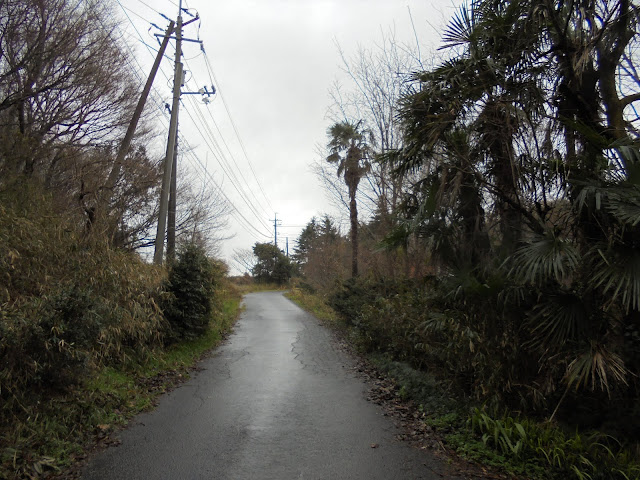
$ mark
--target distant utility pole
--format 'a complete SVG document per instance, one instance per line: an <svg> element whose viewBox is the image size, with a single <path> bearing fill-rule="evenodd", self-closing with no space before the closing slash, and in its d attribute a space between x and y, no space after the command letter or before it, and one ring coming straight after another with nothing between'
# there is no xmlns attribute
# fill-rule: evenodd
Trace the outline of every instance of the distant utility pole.
<svg viewBox="0 0 640 480"><path fill-rule="evenodd" d="M274 219L271 220L271 219L268 221L273 221L274 225L274 244L277 248L277 227L281 225L281 220L278 220L277 217L277 213L274 214Z"/></svg>
<svg viewBox="0 0 640 480"><path fill-rule="evenodd" d="M289 252L288 241L288 237L286 237L286 256L289 257Z"/></svg>

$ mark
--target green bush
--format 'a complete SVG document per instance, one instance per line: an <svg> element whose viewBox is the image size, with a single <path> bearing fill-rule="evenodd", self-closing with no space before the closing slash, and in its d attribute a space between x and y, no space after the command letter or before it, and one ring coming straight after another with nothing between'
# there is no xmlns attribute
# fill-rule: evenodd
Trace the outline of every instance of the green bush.
<svg viewBox="0 0 640 480"><path fill-rule="evenodd" d="M425 281L397 281L365 279L351 279L341 284L329 298L330 305L339 312L360 347L366 351L390 354L396 360L406 362L417 368L428 368L441 378L446 378L460 390L483 401L490 401L496 405L502 402L517 406L528 392L522 393L524 379L536 378L538 365L530 355L522 355L520 333L510 320L512 312L499 305L500 281L492 278L482 283L472 275L466 274L439 280L429 279Z"/></svg>
<svg viewBox="0 0 640 480"><path fill-rule="evenodd" d="M184 245L178 254L176 262L171 266L166 286L168 294L163 306L165 316L169 323L171 331L167 341L173 342L183 339L193 339L205 333L209 327L213 310L213 299L217 278L216 271L221 272L207 256L204 249L194 243L189 243Z"/></svg>
<svg viewBox="0 0 640 480"><path fill-rule="evenodd" d="M109 365L128 362L134 358L142 358L161 344L168 327L157 305L160 297L163 275L162 269L144 263L136 254L115 250L100 235L88 236L71 214L57 212L54 199L34 182L17 186L15 190L7 188L0 191L0 427L10 419L5 413L20 410L31 397L37 402L37 392L65 388L68 384L81 382L94 366Z"/></svg>
<svg viewBox="0 0 640 480"><path fill-rule="evenodd" d="M473 431L481 436L482 442L504 456L512 464L519 467L518 473L544 472L553 469L553 478L573 478L579 480L587 479L618 480L640 479L640 465L627 450L621 448L619 443L611 437L597 432L584 434L577 432L569 435L551 423L542 424L525 418L512 417L507 412L498 418L488 414L484 409L474 408L470 417L470 423ZM549 478L545 475L537 478Z"/></svg>
<svg viewBox="0 0 640 480"><path fill-rule="evenodd" d="M63 287L50 298L45 299L42 306L42 314L38 320L26 333L25 353L31 361L27 363L34 366L34 383L51 386L62 386L79 380L92 360L92 352L97 346L101 325L101 319L98 311L96 297L75 286Z"/></svg>
<svg viewBox="0 0 640 480"><path fill-rule="evenodd" d="M311 284L307 282L301 281L297 286L299 289L308 294L313 295L318 293L317 288L315 287Z"/></svg>
<svg viewBox="0 0 640 480"><path fill-rule="evenodd" d="M387 299L404 292L411 290L414 286L413 282L381 279L377 280L366 278L358 277L356 278L351 278L339 284L330 295L328 302L333 309L340 314L347 324L353 325L357 323L362 313L363 307L367 305L372 305L378 299Z"/></svg>
<svg viewBox="0 0 640 480"><path fill-rule="evenodd" d="M405 400L409 399L420 405L422 410L426 412L431 416L442 414L454 415L457 419L458 414L454 411L457 405L452 401L446 384L438 380L430 373L415 369L406 363L391 360L385 355L375 355L371 357L375 366L387 376L393 379L400 388L401 395Z"/></svg>
<svg viewBox="0 0 640 480"><path fill-rule="evenodd" d="M177 295L167 292L167 273L164 268L148 264L135 253L115 249L100 231L87 232L84 223L72 212L61 210L51 194L34 182L17 185L14 190L0 185L0 478L41 478L69 464L84 442L92 438L96 430L120 422L126 413L143 407L137 402L148 402L147 384L133 385L133 379L144 370L155 374L154 363L166 357L160 349L175 334L160 308L166 298L175 298L190 306L198 299L206 320L217 306L210 298L211 286L226 273L221 265L185 251L182 260L186 265L182 274L178 264L172 273ZM93 391L92 383L106 367L113 367L113 371L122 373L132 383L122 386L121 392ZM185 310L176 299L175 309L187 314L189 323L195 321L193 308ZM217 338L225 323L210 331L212 339ZM191 350L203 344L211 345L204 336L201 344L187 346ZM141 396L132 404L131 395ZM228 314L219 321L230 322ZM181 347L170 349L173 356Z"/></svg>

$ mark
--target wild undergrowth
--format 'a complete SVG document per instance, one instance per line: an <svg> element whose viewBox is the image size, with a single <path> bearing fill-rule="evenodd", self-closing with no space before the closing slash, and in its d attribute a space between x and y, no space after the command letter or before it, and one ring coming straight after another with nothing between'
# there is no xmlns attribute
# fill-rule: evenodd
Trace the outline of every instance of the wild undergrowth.
<svg viewBox="0 0 640 480"><path fill-rule="evenodd" d="M580 431L551 422L544 422L512 412L493 413L485 406L473 406L473 402L454 395L447 383L437 379L427 372L415 369L406 363L392 360L388 355L373 355L368 357L377 368L396 383L400 398L412 401L424 415L424 421L461 457L483 464L522 478L541 480L569 478L579 480L591 479L627 480L640 478L640 464L629 449L623 448L615 438L597 431Z"/></svg>
<svg viewBox="0 0 640 480"><path fill-rule="evenodd" d="M504 345L508 332L503 332L500 341L492 342L487 339L487 322L470 322L474 314L470 312L466 319L453 309L451 299L442 299L437 292L427 290L429 283L402 283L382 282L377 284L362 280L346 282L328 298L329 306L320 295L294 289L290 297L309 310L331 319L360 352L365 353L378 369L397 383L400 397L414 402L425 415L426 422L461 456L526 478L625 479L640 479L640 463L633 447L633 439L628 437L618 438L575 420L579 415L550 420L534 408L525 414L523 407L532 404L516 402L508 384L499 383L523 365L516 349ZM491 284L467 287L479 289L478 297L490 295ZM574 403L576 393L572 390L563 401ZM467 299L468 308L473 309L472 297ZM520 406L520 410L508 408L508 404Z"/></svg>
<svg viewBox="0 0 640 480"><path fill-rule="evenodd" d="M228 291L227 297L221 300L221 309L204 334L197 338L176 343L165 349L157 349L149 353L143 360L99 368L88 376L62 391L33 396L30 401L21 404L21 409L4 418L0 434L0 478L11 478L36 477L50 473L59 473L81 459L86 448L97 441L106 439L111 432L125 425L132 416L153 406L155 397L189 376L189 368L208 351L220 342L224 333L231 328L239 309L240 297Z"/></svg>
<svg viewBox="0 0 640 480"><path fill-rule="evenodd" d="M234 282L234 285L240 294L253 293L251 292L274 291L286 291L289 287L285 285L281 285L274 283L269 283L257 282L252 280L250 281Z"/></svg>
<svg viewBox="0 0 640 480"><path fill-rule="evenodd" d="M237 292L224 280L225 272L221 265L205 257L198 246L187 245L179 251L178 260L169 271L143 262L137 254L112 247L107 238L79 223L74 215L56 205L56 199L36 184L26 183L0 191L0 478L35 478L65 469L80 455L86 443L104 437L134 414L150 406L155 395L179 379L202 353L216 344L235 318L239 303Z"/></svg>
<svg viewBox="0 0 640 480"><path fill-rule="evenodd" d="M552 471L554 478L599 479L624 480L640 478L640 464L614 437L595 431L579 431L561 427L549 422L539 422L507 412L500 414L490 414L486 409L474 407L467 422L473 433L479 436L483 444L499 454L508 458L510 466L514 472L548 479L548 472ZM464 452L465 446L461 444L460 451Z"/></svg>

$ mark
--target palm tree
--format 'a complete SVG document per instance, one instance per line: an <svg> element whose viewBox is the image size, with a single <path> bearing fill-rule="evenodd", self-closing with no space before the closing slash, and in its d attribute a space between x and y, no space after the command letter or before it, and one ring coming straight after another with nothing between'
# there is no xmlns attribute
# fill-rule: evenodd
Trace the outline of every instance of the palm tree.
<svg viewBox="0 0 640 480"><path fill-rule="evenodd" d="M350 233L352 248L352 276L356 277L358 273L358 217L356 197L357 189L361 179L369 172L370 168L369 158L373 141L373 137L370 131L361 128L361 121L354 123L343 121L333 125L326 131L330 139L328 146L330 152L327 161L338 165L337 176L342 176L348 189L351 232Z"/></svg>
<svg viewBox="0 0 640 480"><path fill-rule="evenodd" d="M510 310L502 303L501 312L514 312L504 320L505 328L517 327L525 310L528 345L546 365L564 365L564 371L547 369L557 382L561 378L568 384L608 390L610 381L620 387L635 376L620 354L628 348L616 331L634 328L640 318L640 184L634 173L640 164L638 119L630 115L621 122L620 109L640 100L640 96L624 85L638 82L637 69L624 70L624 53L638 47L637 28L640 9L630 1L578 3L531 1L478 0L461 9L444 33L445 47L450 47L451 59L432 70L415 74L413 91L402 99L399 112L403 127L403 149L388 157L398 171L417 171L425 174L410 200L409 225L446 240L475 241L478 236L460 234L484 229L482 207L492 205L499 235L491 234L492 248L510 269L509 282L533 295ZM465 133L467 147L461 148L462 142L451 142L456 131ZM445 241L438 241L458 258L460 249Z"/></svg>

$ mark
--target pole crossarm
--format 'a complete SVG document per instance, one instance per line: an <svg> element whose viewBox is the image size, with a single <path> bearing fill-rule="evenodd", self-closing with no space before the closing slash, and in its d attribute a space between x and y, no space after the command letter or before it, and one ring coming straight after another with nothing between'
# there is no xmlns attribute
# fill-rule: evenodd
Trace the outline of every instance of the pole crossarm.
<svg viewBox="0 0 640 480"><path fill-rule="evenodd" d="M182 38L181 41L191 42L196 43L203 44L203 41L198 39L194 39ZM162 37L164 35L160 34L154 34L154 36L158 37ZM177 37L170 37L170 39L178 40L177 39Z"/></svg>

